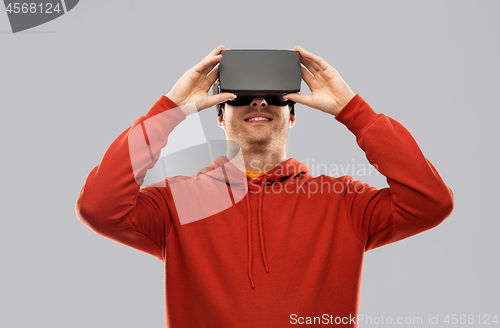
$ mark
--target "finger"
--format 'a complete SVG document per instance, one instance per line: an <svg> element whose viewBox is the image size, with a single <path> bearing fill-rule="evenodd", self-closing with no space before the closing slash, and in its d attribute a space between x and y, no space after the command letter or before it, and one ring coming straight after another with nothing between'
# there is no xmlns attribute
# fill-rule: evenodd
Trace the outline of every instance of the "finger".
<svg viewBox="0 0 500 328"><path fill-rule="evenodd" d="M209 95L207 99L207 108L218 104L221 103L225 102L230 99L233 99L237 96L232 93L228 93L227 92L223 93L215 95Z"/></svg>
<svg viewBox="0 0 500 328"><path fill-rule="evenodd" d="M222 58L222 55L216 55L212 57L205 57L202 61L195 65L192 69L197 72L201 74L207 75L217 64Z"/></svg>
<svg viewBox="0 0 500 328"><path fill-rule="evenodd" d="M218 67L215 67L209 74L207 77L205 87L206 90L208 91L212 86L215 82L218 76Z"/></svg>
<svg viewBox="0 0 500 328"><path fill-rule="evenodd" d="M311 61L306 58L301 54L300 57L300 61L311 73L315 75L318 74L318 70L316 69Z"/></svg>
<svg viewBox="0 0 500 328"><path fill-rule="evenodd" d="M299 52L301 61L302 65L303 63L306 67L308 66L312 66L312 62L306 57L306 50L299 46L297 46L292 50ZM308 68L309 70L309 67Z"/></svg>
<svg viewBox="0 0 500 328"><path fill-rule="evenodd" d="M291 100L297 103L303 104L310 107L314 107L313 104L314 104L313 101L312 96L298 93L289 93L291 94L284 95L283 98Z"/></svg>
<svg viewBox="0 0 500 328"><path fill-rule="evenodd" d="M211 60L215 60L215 63L213 63L204 69L203 69L201 73L206 75L209 72L215 67L222 58L221 52L223 51L230 50L229 48L224 48L224 46L222 45L216 48L209 56L208 56ZM210 56L210 55L214 55L213 56L211 59ZM219 59L212 59L214 57Z"/></svg>
<svg viewBox="0 0 500 328"><path fill-rule="evenodd" d="M205 75L213 69L220 59L222 59L222 55L220 55L220 52L224 50L224 47L225 46L221 45L217 47L208 55L201 61L191 68L197 72Z"/></svg>
<svg viewBox="0 0 500 328"><path fill-rule="evenodd" d="M308 69L310 71L315 75L319 73L321 69L320 68L319 66L309 59L302 55L301 56L301 61Z"/></svg>
<svg viewBox="0 0 500 328"><path fill-rule="evenodd" d="M219 53L225 49L225 48L222 44L220 45L213 50L208 56L207 54L207 57L211 57L221 54Z"/></svg>
<svg viewBox="0 0 500 328"><path fill-rule="evenodd" d="M317 70L325 70L329 68L330 66L324 59L307 51L303 48L299 46L296 46L296 48L305 58L307 60L311 62Z"/></svg>
<svg viewBox="0 0 500 328"><path fill-rule="evenodd" d="M296 46L296 50L300 52L301 58L301 62L315 75L319 73L319 72L323 70L323 68L316 62L314 60L311 56L312 54L308 52L300 46Z"/></svg>
<svg viewBox="0 0 500 328"><path fill-rule="evenodd" d="M301 70L302 78L306 84L310 87L311 82L313 81L314 77L305 67L301 66Z"/></svg>

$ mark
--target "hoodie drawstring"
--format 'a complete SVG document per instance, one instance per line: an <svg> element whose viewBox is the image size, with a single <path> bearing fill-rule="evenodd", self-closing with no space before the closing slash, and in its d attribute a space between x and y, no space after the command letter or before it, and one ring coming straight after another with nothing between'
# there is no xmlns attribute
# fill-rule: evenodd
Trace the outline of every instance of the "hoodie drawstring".
<svg viewBox="0 0 500 328"><path fill-rule="evenodd" d="M282 173L278 174L279 170L275 172L267 173L261 176L259 202L258 211L259 219L259 239L263 263L267 273L269 273L269 268L265 246L263 227L263 188L267 182L280 182L290 179L294 181L298 176L307 175L309 172L309 166L301 163L294 159L291 158L280 164L286 168L287 175ZM209 177L219 181L225 181L228 190L232 205L236 205L235 198L232 191L231 185L234 181L238 191L236 195L240 196L240 186L238 181L234 172L239 173L237 168L231 166L231 171L227 172L224 167L229 161L226 156L222 156L211 162L211 170L207 167L201 170L196 174L195 179L200 175L206 174ZM248 255L248 277L252 288L255 288L253 276L253 262L252 221L250 204L249 185L249 175L245 174L242 178L244 187L245 194L243 198L245 198L247 214ZM221 168L222 172L217 172L216 167ZM238 204L241 200L237 196ZM246 170L239 169L244 172ZM231 182L228 181L231 177ZM292 172L290 175L290 169Z"/></svg>
<svg viewBox="0 0 500 328"><path fill-rule="evenodd" d="M259 214L259 222L260 236L261 252L264 263L267 273L269 273L269 272L266 253L265 251L265 247L263 233L262 212L262 204L263 194L262 190L265 183L266 178L263 178L261 182L261 190L259 204L259 210L258 208Z"/></svg>
<svg viewBox="0 0 500 328"><path fill-rule="evenodd" d="M255 288L253 277L253 261L252 238L252 230L251 213L247 182L245 178L243 178L243 182L245 186L245 194L247 210L247 216L248 248L248 275L252 288ZM267 273L269 273L269 271L265 247L263 236L262 211L262 201L263 195L262 191L266 180L264 177L261 181L261 191L259 199L259 205L258 209L259 217L259 228L260 242L261 252L265 268Z"/></svg>

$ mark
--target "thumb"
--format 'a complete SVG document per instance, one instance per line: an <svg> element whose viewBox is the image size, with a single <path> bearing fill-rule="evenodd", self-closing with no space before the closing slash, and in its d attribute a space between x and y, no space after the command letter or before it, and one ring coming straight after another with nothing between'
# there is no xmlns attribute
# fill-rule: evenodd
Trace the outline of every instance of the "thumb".
<svg viewBox="0 0 500 328"><path fill-rule="evenodd" d="M310 107L314 107L313 105L314 103L312 97L313 96L296 93L289 93L291 94L284 95L283 98L286 99L293 101L297 103L303 104Z"/></svg>
<svg viewBox="0 0 500 328"><path fill-rule="evenodd" d="M208 96L207 103L207 107L211 107L220 103L226 102L227 100L235 98L237 96L232 93L226 93L228 92L224 93Z"/></svg>

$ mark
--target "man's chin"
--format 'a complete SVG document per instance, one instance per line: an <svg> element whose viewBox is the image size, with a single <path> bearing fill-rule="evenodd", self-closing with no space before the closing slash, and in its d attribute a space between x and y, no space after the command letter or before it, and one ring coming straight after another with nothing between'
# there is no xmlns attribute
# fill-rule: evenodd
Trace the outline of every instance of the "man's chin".
<svg viewBox="0 0 500 328"><path fill-rule="evenodd" d="M249 136L242 142L244 142L249 146L254 147L258 146L261 147L265 147L271 144L273 140L271 137L267 136Z"/></svg>
<svg viewBox="0 0 500 328"><path fill-rule="evenodd" d="M239 134L239 138L231 139L238 143L242 148L255 147L260 147L263 149L267 149L268 146L277 142L276 136L271 133L257 133L254 131L243 131Z"/></svg>

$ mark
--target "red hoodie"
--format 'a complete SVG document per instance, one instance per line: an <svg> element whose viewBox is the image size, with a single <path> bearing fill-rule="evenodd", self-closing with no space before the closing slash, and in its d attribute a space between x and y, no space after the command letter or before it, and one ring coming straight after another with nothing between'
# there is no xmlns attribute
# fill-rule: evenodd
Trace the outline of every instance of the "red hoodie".
<svg viewBox="0 0 500 328"><path fill-rule="evenodd" d="M399 123L383 114L378 114L357 94L334 118L351 130L368 160L387 178L389 188L378 189L350 177L310 176L308 166L292 158L255 179L245 174L222 155L195 175L170 177L141 189L145 173L156 163L171 131L186 118L186 114L166 96L162 96L145 116L139 118L111 144L100 162L90 173L81 191L76 204L77 217L89 228L101 235L157 257L165 266L166 327L286 327L296 324L341 324L345 327L356 327L363 260L365 251L400 240L437 226L453 211L454 195L433 166L424 156L409 132Z"/></svg>

